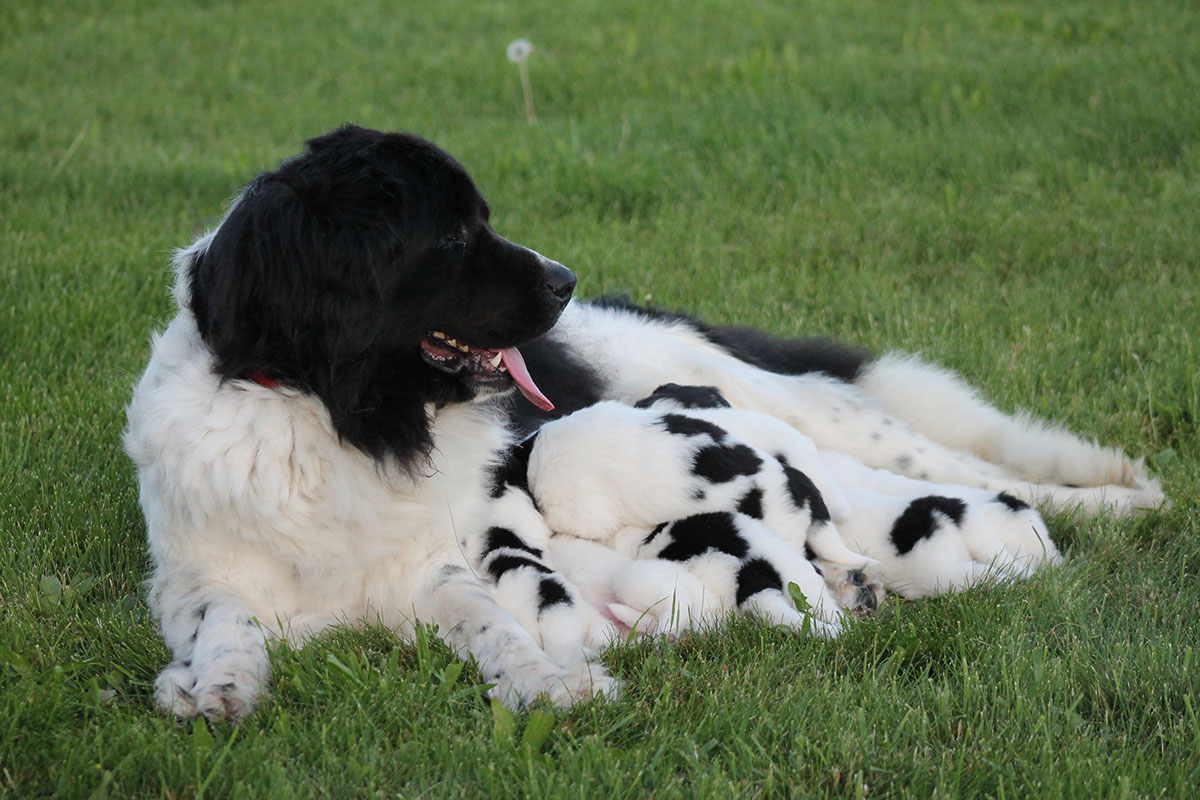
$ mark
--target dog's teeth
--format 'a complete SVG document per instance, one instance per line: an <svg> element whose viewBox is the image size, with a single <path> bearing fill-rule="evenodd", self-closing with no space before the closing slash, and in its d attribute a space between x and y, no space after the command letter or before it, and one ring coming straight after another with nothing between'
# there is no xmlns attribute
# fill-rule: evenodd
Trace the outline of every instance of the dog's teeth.
<svg viewBox="0 0 1200 800"><path fill-rule="evenodd" d="M446 339L446 335L442 332L438 331L435 331L431 333L433 337L442 340Z"/></svg>
<svg viewBox="0 0 1200 800"><path fill-rule="evenodd" d="M498 370L503 373L508 371L506 367L502 364L498 366Z"/></svg>
<svg viewBox="0 0 1200 800"><path fill-rule="evenodd" d="M457 341L455 339L449 338L451 339L446 339L447 344L451 346L458 347Z"/></svg>
<svg viewBox="0 0 1200 800"><path fill-rule="evenodd" d="M502 354L498 352L490 359L490 363L493 368L500 368L502 360Z"/></svg>
<svg viewBox="0 0 1200 800"><path fill-rule="evenodd" d="M462 344L464 345L459 345L458 348L459 349L464 352L469 353L470 349L468 345Z"/></svg>

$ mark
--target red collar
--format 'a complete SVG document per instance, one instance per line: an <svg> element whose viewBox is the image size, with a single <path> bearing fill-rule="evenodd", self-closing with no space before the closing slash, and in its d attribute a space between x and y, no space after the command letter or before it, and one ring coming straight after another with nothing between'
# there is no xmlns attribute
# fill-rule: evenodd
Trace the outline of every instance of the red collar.
<svg viewBox="0 0 1200 800"><path fill-rule="evenodd" d="M266 373L260 371L252 373L249 377L252 381L268 389L274 389L279 387L279 382L265 374Z"/></svg>

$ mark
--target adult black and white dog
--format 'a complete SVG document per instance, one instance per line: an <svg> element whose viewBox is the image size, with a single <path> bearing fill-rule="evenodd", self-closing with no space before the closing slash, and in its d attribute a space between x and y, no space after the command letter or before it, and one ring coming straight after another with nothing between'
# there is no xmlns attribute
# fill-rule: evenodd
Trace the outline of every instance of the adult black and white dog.
<svg viewBox="0 0 1200 800"><path fill-rule="evenodd" d="M305 152L248 183L218 226L176 255L178 315L154 341L150 363L129 404L125 446L137 467L153 565L148 598L174 658L156 681L157 701L175 715L226 718L250 713L267 690L269 636L299 641L334 625L367 621L410 634L416 622L433 623L452 646L474 657L497 695L516 704L544 695L561 704L616 688L595 654L619 630L678 633L736 609L833 636L846 610L870 613L883 597L880 584L914 597L1022 574L1059 558L1030 502L1126 513L1162 502L1162 493L1138 462L1040 423L1001 414L949 373L902 355L870 359L849 348L709 325L618 301L570 302L576 279L566 267L498 236L489 225L489 208L464 169L437 147L415 136L347 127L308 142Z"/></svg>

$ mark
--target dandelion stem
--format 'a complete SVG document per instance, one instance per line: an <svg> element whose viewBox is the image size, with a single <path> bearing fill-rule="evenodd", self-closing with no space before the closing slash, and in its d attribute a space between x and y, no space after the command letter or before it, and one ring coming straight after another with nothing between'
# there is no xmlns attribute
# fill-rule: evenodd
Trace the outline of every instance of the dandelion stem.
<svg viewBox="0 0 1200 800"><path fill-rule="evenodd" d="M526 63L522 61L518 63L524 97L525 111L527 120L530 125L536 124L536 115L534 109L534 105L531 86Z"/></svg>

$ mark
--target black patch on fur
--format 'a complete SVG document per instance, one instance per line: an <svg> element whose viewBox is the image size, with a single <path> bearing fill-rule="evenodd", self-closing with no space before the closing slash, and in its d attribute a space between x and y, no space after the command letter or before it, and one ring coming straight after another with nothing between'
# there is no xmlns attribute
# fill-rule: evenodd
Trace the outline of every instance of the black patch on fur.
<svg viewBox="0 0 1200 800"><path fill-rule="evenodd" d="M503 574L513 569L529 566L546 575L552 571L540 563L529 558L505 554L501 554L492 559L488 564L487 570L497 582Z"/></svg>
<svg viewBox="0 0 1200 800"><path fill-rule="evenodd" d="M719 442L728 434L725 430L708 421L679 414L668 413L663 415L659 420L670 434L685 436L706 435L712 438L714 442Z"/></svg>
<svg viewBox="0 0 1200 800"><path fill-rule="evenodd" d="M813 522L828 522L832 517L819 491L813 482L802 472L792 467L785 465L783 467L786 478L787 489L793 503L797 509L803 509L807 506Z"/></svg>
<svg viewBox="0 0 1200 800"><path fill-rule="evenodd" d="M820 372L848 382L857 378L870 356L866 351L826 339L818 338L788 339L774 336L751 328L711 325L684 314L639 306L631 302L628 296L609 296L592 302L597 306L625 311L649 320L686 326L735 357L749 364L778 374L793 375Z"/></svg>
<svg viewBox="0 0 1200 800"><path fill-rule="evenodd" d="M542 551L527 544L511 530L501 527L490 527L485 536L484 554L489 553L501 548L513 549L526 551L538 558L543 556Z"/></svg>
<svg viewBox="0 0 1200 800"><path fill-rule="evenodd" d="M783 587L782 578L769 562L761 558L757 558L745 562L739 570L737 577L737 585L736 602L739 606L752 597L762 591L772 589L782 591Z"/></svg>
<svg viewBox="0 0 1200 800"><path fill-rule="evenodd" d="M198 608L196 612L196 616L201 620L205 619L209 604L205 603Z"/></svg>
<svg viewBox="0 0 1200 800"><path fill-rule="evenodd" d="M1001 492L996 496L995 500L1003 504L1012 512L1016 513L1031 508L1028 504L1016 497L1006 492Z"/></svg>
<svg viewBox="0 0 1200 800"><path fill-rule="evenodd" d="M960 524L966 509L965 503L959 499L940 496L928 496L913 500L895 522L890 533L890 538L900 556L909 553L918 542L932 535L938 527L938 521L934 515L936 512L947 517L956 525Z"/></svg>
<svg viewBox="0 0 1200 800"><path fill-rule="evenodd" d="M804 555L806 559L811 562L817 560L818 556L809 543L805 541L804 550Z"/></svg>
<svg viewBox="0 0 1200 800"><path fill-rule="evenodd" d="M756 487L742 497L737 506L737 512L753 518L761 520L764 515L762 503L763 497L763 492L761 488Z"/></svg>
<svg viewBox="0 0 1200 800"><path fill-rule="evenodd" d="M524 492L532 497L528 482L528 466L530 457L537 435L533 434L514 446L505 453L503 461L493 467L490 477L490 496L494 499L498 499L504 494L506 487L511 486Z"/></svg>
<svg viewBox="0 0 1200 800"><path fill-rule="evenodd" d="M897 469L902 472L907 472L912 467L913 459L911 455L903 454L894 459L894 463Z"/></svg>
<svg viewBox="0 0 1200 800"><path fill-rule="evenodd" d="M739 476L747 476L756 474L762 465L762 460L749 446L741 444L727 446L717 445L709 445L698 450L694 458L693 473L713 483L725 483Z"/></svg>
<svg viewBox="0 0 1200 800"><path fill-rule="evenodd" d="M698 386L667 383L656 388L652 394L638 401L634 405L638 408L649 408L661 400L670 400L682 407L688 409L699 409L730 408L730 404L715 386Z"/></svg>
<svg viewBox="0 0 1200 800"><path fill-rule="evenodd" d="M645 538L642 543L643 546L647 545L671 523L664 522L657 525Z"/></svg>
<svg viewBox="0 0 1200 800"><path fill-rule="evenodd" d="M556 604L562 603L571 604L571 600L564 586L557 580L550 578L543 578L539 583L539 589L538 610L541 611Z"/></svg>
<svg viewBox="0 0 1200 800"><path fill-rule="evenodd" d="M748 546L738 532L732 515L725 512L714 512L695 515L673 522L670 528L671 543L658 554L658 558L681 562L702 555L712 549L741 559L747 554Z"/></svg>

